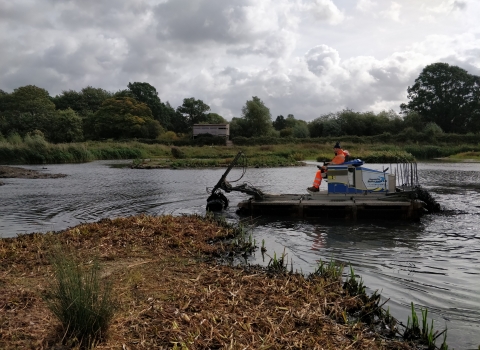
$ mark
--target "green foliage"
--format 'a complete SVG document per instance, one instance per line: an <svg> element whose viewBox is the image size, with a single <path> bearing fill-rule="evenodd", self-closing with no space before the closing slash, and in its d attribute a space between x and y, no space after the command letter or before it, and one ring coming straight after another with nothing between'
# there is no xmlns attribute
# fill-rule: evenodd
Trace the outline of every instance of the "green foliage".
<svg viewBox="0 0 480 350"><path fill-rule="evenodd" d="M273 125L274 129L280 131L286 128L287 127L285 117L284 119L283 115L280 115L276 117L275 121L272 122L272 127Z"/></svg>
<svg viewBox="0 0 480 350"><path fill-rule="evenodd" d="M407 128L411 128L414 130L423 130L426 124L421 115L415 111L404 111L405 115L403 119L403 125L401 129L396 129L398 130L402 130Z"/></svg>
<svg viewBox="0 0 480 350"><path fill-rule="evenodd" d="M468 131L480 132L480 77L470 74L462 68L444 63L435 63L425 67L415 81L414 85L407 89L408 93L409 103L400 105L403 112L408 112L413 111L420 114L424 122L435 122L444 132L465 133Z"/></svg>
<svg viewBox="0 0 480 350"><path fill-rule="evenodd" d="M216 113L208 113L206 116L206 118L205 123L210 124L224 124L228 123L223 117Z"/></svg>
<svg viewBox="0 0 480 350"><path fill-rule="evenodd" d="M142 158L146 158L143 153L141 149L136 149L126 146L113 146L105 145L108 147L102 148L93 148L89 150L92 155L94 159L129 159Z"/></svg>
<svg viewBox="0 0 480 350"><path fill-rule="evenodd" d="M267 264L267 269L278 272L286 272L287 268L288 261L287 260L287 254L285 253L285 249L284 247L284 252L278 258L276 253L275 251L273 257L270 257L267 253L263 252L263 254L267 255L270 259L268 265Z"/></svg>
<svg viewBox="0 0 480 350"><path fill-rule="evenodd" d="M7 142L13 145L20 145L23 141L22 137L16 132L11 132L7 137Z"/></svg>
<svg viewBox="0 0 480 350"><path fill-rule="evenodd" d="M292 128L284 128L286 129L282 129L279 133L279 136L283 138L291 138L293 136L293 132Z"/></svg>
<svg viewBox="0 0 480 350"><path fill-rule="evenodd" d="M361 113L346 109L339 112L327 114L313 120L308 125L311 137L332 137L344 135L355 136L372 136L384 133L396 133L403 128L403 120L393 111L383 111L377 114L370 112Z"/></svg>
<svg viewBox="0 0 480 350"><path fill-rule="evenodd" d="M48 129L50 116L54 114L55 110L55 106L51 101L48 92L44 89L31 85L18 88L12 93L2 97L0 105L0 113L2 116L2 126L3 132L7 134L12 132L16 132L23 136L29 132L37 129L45 133Z"/></svg>
<svg viewBox="0 0 480 350"><path fill-rule="evenodd" d="M270 111L264 104L257 96L253 96L252 100L248 100L245 105L242 109L243 120L240 124L242 131L242 136L253 137L267 135L272 127L271 115Z"/></svg>
<svg viewBox="0 0 480 350"><path fill-rule="evenodd" d="M348 291L348 293L352 296L353 296L362 295L360 296L366 295L365 286L361 278L357 279L352 266L350 264L350 273L348 278L344 283L343 288Z"/></svg>
<svg viewBox="0 0 480 350"><path fill-rule="evenodd" d="M323 122L323 129L322 136L327 136L331 137L340 136L344 133L342 129L342 125L338 119L328 119Z"/></svg>
<svg viewBox="0 0 480 350"><path fill-rule="evenodd" d="M24 143L31 149L35 149L36 150L40 153L47 153L47 148L48 150L49 145L46 141L42 133L39 131L35 132L34 130L34 132L27 134L24 139Z"/></svg>
<svg viewBox="0 0 480 350"><path fill-rule="evenodd" d="M78 142L83 140L83 125L82 120L77 114L74 110L69 108L65 110L60 110L53 114L50 120L50 125L47 131L48 139L51 142L55 143L74 142Z"/></svg>
<svg viewBox="0 0 480 350"><path fill-rule="evenodd" d="M327 263L321 260L319 260L318 264L315 270L312 274L312 275L316 276L320 276L326 279L337 280L341 278L344 267L343 265L339 264L336 263L332 258L329 263Z"/></svg>
<svg viewBox="0 0 480 350"><path fill-rule="evenodd" d="M171 149L171 153L174 158L177 159L181 159L186 158L186 156L185 154L180 148L176 147L172 147Z"/></svg>
<svg viewBox="0 0 480 350"><path fill-rule="evenodd" d="M388 163L393 162L391 163L402 162L410 162L415 161L415 157L411 154L407 152L399 150L389 151L379 152L381 151L373 152L369 152L362 156L362 160L368 163Z"/></svg>
<svg viewBox="0 0 480 350"><path fill-rule="evenodd" d="M115 307L112 298L111 284L100 279L100 266L96 258L88 271L83 271L81 266L72 258L57 250L51 258L54 271L54 280L43 295L48 307L61 323L65 331L65 335L72 341L77 340L81 346L89 348L105 336L114 313Z"/></svg>
<svg viewBox="0 0 480 350"><path fill-rule="evenodd" d="M164 131L159 123L153 119L151 111L146 104L139 102L134 99L127 97L117 97L105 101L102 106L91 118L88 122L92 124L95 138L100 139L109 139L107 138L120 139L141 137L154 139Z"/></svg>
<svg viewBox="0 0 480 350"><path fill-rule="evenodd" d="M403 338L406 340L412 340L420 342L422 344L426 345L428 350L434 350L438 348L435 344L436 339L443 334L443 342L439 349L445 350L449 349L446 343L446 329L441 332L435 331L434 333L433 318L429 326L427 318L428 314L428 310L421 308L422 320L422 327L420 328L419 320L415 310L413 302L411 304L411 318L409 315L406 328L403 334Z"/></svg>
<svg viewBox="0 0 480 350"><path fill-rule="evenodd" d="M309 130L306 123L300 123L302 122L298 123L293 127L292 134L292 136L296 138L308 138L310 134L309 135Z"/></svg>
<svg viewBox="0 0 480 350"><path fill-rule="evenodd" d="M103 89L87 86L79 92L72 90L64 91L59 95L55 96L52 100L55 104L57 110L66 110L70 108L80 116L85 117L90 114L92 114L99 110L104 101L113 97L113 93L107 91Z"/></svg>
<svg viewBox="0 0 480 350"><path fill-rule="evenodd" d="M168 105L162 103L155 88L151 85L145 82L142 83L138 82L128 83L128 88L123 95L119 95L119 97L134 97L137 101L145 103L149 107L152 112L153 118L161 124L162 128L167 129L171 128L172 117L175 115L175 111Z"/></svg>
<svg viewBox="0 0 480 350"><path fill-rule="evenodd" d="M184 98L182 106L177 107L177 112L185 117L188 128L188 130L184 130L181 132L186 132L192 129L194 124L196 124L207 121L207 116L206 112L210 111L210 107L201 100L197 100L192 97L190 98Z"/></svg>

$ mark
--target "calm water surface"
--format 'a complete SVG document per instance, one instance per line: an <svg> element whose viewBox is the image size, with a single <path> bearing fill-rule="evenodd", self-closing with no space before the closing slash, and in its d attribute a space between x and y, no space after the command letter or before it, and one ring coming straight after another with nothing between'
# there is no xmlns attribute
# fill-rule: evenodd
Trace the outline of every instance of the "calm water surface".
<svg viewBox="0 0 480 350"><path fill-rule="evenodd" d="M423 163L418 164L420 181L446 210L443 214L426 216L419 222L412 223L396 222L369 222L347 223L335 221L310 221L257 218L252 233L257 242L264 240L269 254L286 252L298 271L313 272L318 260L336 259L354 267L355 272L361 276L371 292L379 290L384 297L391 299L387 304L394 316L406 323L411 300L418 306L427 307L437 329L448 327L448 342L451 349L477 349L480 344L480 211L480 164L451 164ZM56 231L82 223L96 221L102 218L140 214L205 214L206 188L213 187L226 169L190 170L135 170L112 166L119 163L102 161L84 164L36 166L24 167L45 172L68 174L66 178L50 179L4 179L5 186L0 186L0 236L11 237L21 233ZM313 164L306 167L263 169L248 169L241 182L248 182L266 192L275 193L306 193L305 188L311 185L316 168ZM227 194L232 204L225 214L229 220L238 220L235 210L236 203L249 196L239 193ZM227 180L234 180L241 176L241 169L233 169ZM250 263L263 263L261 253L250 258Z"/></svg>

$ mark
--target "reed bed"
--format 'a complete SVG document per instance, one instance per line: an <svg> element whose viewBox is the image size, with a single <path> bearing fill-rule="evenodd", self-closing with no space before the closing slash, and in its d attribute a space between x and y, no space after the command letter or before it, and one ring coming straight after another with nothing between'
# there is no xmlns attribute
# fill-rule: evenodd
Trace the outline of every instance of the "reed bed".
<svg viewBox="0 0 480 350"><path fill-rule="evenodd" d="M241 254L251 253L256 243L245 229L216 220L212 217L162 215L157 217L143 216L102 220L96 223L82 224L59 233L31 234L0 240L0 283L2 290L0 297L0 349L48 349L81 348L81 342L68 336L66 329L49 309L44 297L49 291L51 281L55 271L50 259L52 248L59 246L86 270L96 258L101 263L103 273L101 278L112 285L111 296L117 306L107 332L100 342L93 344L98 349L411 349L417 348L414 341L401 341L392 327L387 327L376 295L368 297L351 270L347 288L342 284L341 271L333 262L321 264L315 273L307 276L281 268L287 260L283 254L274 268L225 264ZM262 244L262 254L267 249Z"/></svg>
<svg viewBox="0 0 480 350"><path fill-rule="evenodd" d="M135 167L144 167L148 168L163 167L179 168L184 167L208 167L223 166L229 159L233 159L240 149L249 158L249 166L260 167L295 166L306 160L329 161L334 157L333 150L334 139L310 139L311 141L284 143L241 145L229 147L219 145L187 146L178 146L163 144L149 144L136 141L111 141L62 144L52 144L47 142L39 135L27 136L23 139L18 135L7 140L0 140L0 164L38 164L61 163L76 163L107 159L133 159ZM342 142L342 147L350 152L352 158L359 158L370 163L408 161L450 157L457 154L479 152L480 148L479 144L445 144L437 143L429 145L414 143L379 143L363 142L356 136Z"/></svg>

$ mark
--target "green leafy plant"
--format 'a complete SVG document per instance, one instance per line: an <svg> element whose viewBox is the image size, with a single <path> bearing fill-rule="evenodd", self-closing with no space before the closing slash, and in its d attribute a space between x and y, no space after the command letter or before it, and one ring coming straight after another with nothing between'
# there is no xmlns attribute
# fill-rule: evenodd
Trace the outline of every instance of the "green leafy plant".
<svg viewBox="0 0 480 350"><path fill-rule="evenodd" d="M114 313L115 307L112 299L111 286L108 282L102 281L100 277L100 266L96 258L85 272L74 259L62 253L57 251L51 260L54 270L54 280L43 296L49 308L62 324L67 338L72 342L76 341L83 347L91 347L104 337Z"/></svg>
<svg viewBox="0 0 480 350"><path fill-rule="evenodd" d="M332 258L329 263L327 263L321 260L318 263L318 265L313 274L314 275L320 276L325 278L338 279L341 277L344 268L343 266L336 263Z"/></svg>
<svg viewBox="0 0 480 350"><path fill-rule="evenodd" d="M402 337L406 340L413 340L418 341L422 344L426 345L428 350L433 350L437 349L435 342L437 338L443 334L443 342L439 349L443 350L448 350L448 346L446 343L446 329L440 332L433 330L433 319L429 326L427 318L428 314L428 310L421 308L422 320L422 328L420 328L419 320L415 310L413 302L411 304L411 317L409 316L407 321L407 325Z"/></svg>

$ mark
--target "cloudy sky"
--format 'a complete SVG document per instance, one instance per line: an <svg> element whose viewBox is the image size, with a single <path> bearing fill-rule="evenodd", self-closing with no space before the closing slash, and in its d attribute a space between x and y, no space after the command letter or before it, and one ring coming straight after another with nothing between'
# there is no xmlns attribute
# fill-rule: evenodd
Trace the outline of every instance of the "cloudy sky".
<svg viewBox="0 0 480 350"><path fill-rule="evenodd" d="M399 104L407 101L407 89L427 64L443 62L459 66L472 74L480 75L480 0L162 0L0 0L0 89L11 93L16 88L30 84L45 88L53 97L65 90L77 90L90 86L114 92L126 88L129 82L148 82L156 88L162 101L168 101L175 109L187 96L203 100L215 112L228 119L241 116L241 109L247 100L257 95L270 108L272 116L294 114L296 118L309 121L327 113L349 108L360 112L390 110L399 111Z"/></svg>

